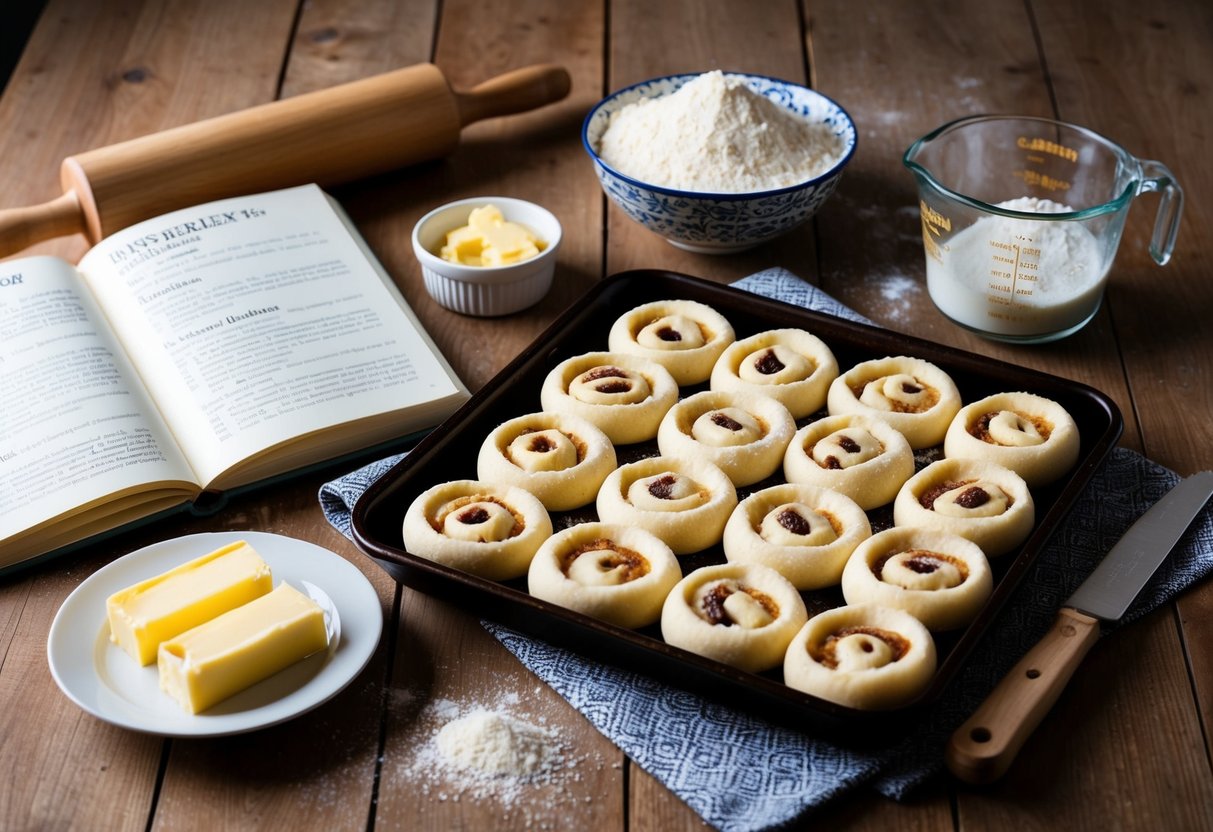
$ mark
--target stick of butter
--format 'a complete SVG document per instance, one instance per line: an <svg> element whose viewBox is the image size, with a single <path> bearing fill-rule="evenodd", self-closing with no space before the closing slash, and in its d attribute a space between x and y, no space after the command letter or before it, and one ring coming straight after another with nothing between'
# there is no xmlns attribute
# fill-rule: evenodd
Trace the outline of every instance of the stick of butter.
<svg viewBox="0 0 1213 832"><path fill-rule="evenodd" d="M196 714L326 647L328 643L323 612L317 603L288 584L282 584L269 593L160 644L158 660L160 687L190 713Z"/></svg>
<svg viewBox="0 0 1213 832"><path fill-rule="evenodd" d="M249 544L240 540L108 596L106 604L111 640L144 666L156 661L159 643L267 593L272 589L271 569Z"/></svg>

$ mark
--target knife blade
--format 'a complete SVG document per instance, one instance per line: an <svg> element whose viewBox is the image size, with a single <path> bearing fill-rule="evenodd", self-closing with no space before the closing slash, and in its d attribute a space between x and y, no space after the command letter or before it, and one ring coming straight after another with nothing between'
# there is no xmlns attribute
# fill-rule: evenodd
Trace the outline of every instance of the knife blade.
<svg viewBox="0 0 1213 832"><path fill-rule="evenodd" d="M949 769L958 779L977 784L991 783L1005 773L1026 740L1058 698L1080 662L1097 640L1101 621L1118 620L1178 542L1213 493L1213 470L1188 476L1143 514L1106 554L1099 565L1062 606L1051 629L1006 675L967 721L953 732L944 756Z"/></svg>

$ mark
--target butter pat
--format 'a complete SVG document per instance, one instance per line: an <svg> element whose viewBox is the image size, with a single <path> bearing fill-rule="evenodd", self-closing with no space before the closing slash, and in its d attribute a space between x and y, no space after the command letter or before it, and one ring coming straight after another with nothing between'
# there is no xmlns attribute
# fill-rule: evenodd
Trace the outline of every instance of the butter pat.
<svg viewBox="0 0 1213 832"><path fill-rule="evenodd" d="M249 544L240 540L108 596L106 604L111 640L143 666L155 661L160 643L271 591L272 577L270 568Z"/></svg>
<svg viewBox="0 0 1213 832"><path fill-rule="evenodd" d="M160 644L158 660L160 687L190 713L196 714L328 646L323 612L317 603L288 584L282 584L269 593Z"/></svg>
<svg viewBox="0 0 1213 832"><path fill-rule="evenodd" d="M545 245L526 227L506 220L498 208L490 204L472 210L469 216L468 225L449 232L446 241L440 252L440 256L447 261L472 266L500 266L514 264L537 256Z"/></svg>

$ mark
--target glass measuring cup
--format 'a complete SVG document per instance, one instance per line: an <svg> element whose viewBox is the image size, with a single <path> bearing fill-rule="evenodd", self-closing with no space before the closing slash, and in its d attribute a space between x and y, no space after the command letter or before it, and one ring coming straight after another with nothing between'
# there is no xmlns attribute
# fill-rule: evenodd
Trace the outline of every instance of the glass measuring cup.
<svg viewBox="0 0 1213 832"><path fill-rule="evenodd" d="M1066 337L1080 329L1097 313L1130 204L1139 193L1156 191L1162 194L1149 251L1159 266L1168 262L1175 244L1183 203L1183 192L1170 171L1160 162L1138 159L1113 142L1085 128L1043 118L987 115L952 121L912 143L902 159L917 179L929 294L942 313L958 324L993 340L1038 344Z"/></svg>

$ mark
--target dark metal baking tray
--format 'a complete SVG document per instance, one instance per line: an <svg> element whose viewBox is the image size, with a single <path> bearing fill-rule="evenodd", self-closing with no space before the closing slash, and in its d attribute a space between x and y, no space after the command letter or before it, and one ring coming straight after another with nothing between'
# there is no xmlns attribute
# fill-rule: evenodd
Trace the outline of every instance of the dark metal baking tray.
<svg viewBox="0 0 1213 832"><path fill-rule="evenodd" d="M358 500L353 511L353 532L357 545L402 584L453 602L472 613L586 655L645 673L802 729L828 734L843 730L854 739L906 724L912 713L936 700L964 662L1122 432L1123 420L1115 404L1103 394L1082 384L878 328L858 324L682 274L655 270L634 270L600 282ZM539 392L543 379L554 365L573 355L606 349L608 330L616 318L641 303L665 299L689 299L712 305L729 319L740 338L771 328L802 327L824 340L835 353L842 371L863 360L891 355L911 355L937 364L953 377L966 403L997 392L1028 391L1059 401L1076 420L1082 439L1079 461L1068 475L1052 486L1032 491L1038 512L1035 530L1018 550L993 561L996 585L990 599L968 629L936 636L940 665L929 687L905 707L889 712L862 711L837 705L784 686L779 670L750 674L663 643L658 625L633 632L529 596L524 579L496 583L412 555L402 547L401 524L406 509L418 494L441 481L476 478L476 455L485 436L502 421L540 409ZM844 603L837 587L803 593L811 614ZM718 547L680 559L684 572L725 559ZM555 529L595 518L592 507L552 514ZM620 464L657 453L655 442L617 448ZM874 531L891 525L890 507L869 512ZM779 475L739 491L739 497L780 481ZM937 451L915 454L920 467L939 455ZM704 386L682 390L684 396Z"/></svg>

